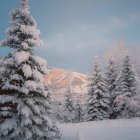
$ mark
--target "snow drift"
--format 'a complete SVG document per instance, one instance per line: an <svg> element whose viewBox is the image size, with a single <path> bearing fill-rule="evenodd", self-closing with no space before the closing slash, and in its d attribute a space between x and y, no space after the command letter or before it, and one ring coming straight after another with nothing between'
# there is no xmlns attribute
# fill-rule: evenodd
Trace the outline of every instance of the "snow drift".
<svg viewBox="0 0 140 140"><path fill-rule="evenodd" d="M78 140L140 140L140 118L136 118L135 119L131 119L109 120L92 122L88 122L75 124L69 123L71 124L60 124L59 126L63 136L63 140L77 140L77 138L79 138ZM80 135L80 137L78 136L76 135Z"/></svg>

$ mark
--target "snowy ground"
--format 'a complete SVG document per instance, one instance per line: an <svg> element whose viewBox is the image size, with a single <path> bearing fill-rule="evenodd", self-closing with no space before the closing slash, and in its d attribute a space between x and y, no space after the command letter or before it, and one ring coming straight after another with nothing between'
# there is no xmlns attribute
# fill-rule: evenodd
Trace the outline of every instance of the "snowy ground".
<svg viewBox="0 0 140 140"><path fill-rule="evenodd" d="M59 126L61 131L63 135L63 140L140 140L140 118L135 118L137 119L133 119L123 120L124 119L118 120L110 120L95 122L91 122L75 124L60 124ZM75 138L77 137L81 137L81 139ZM79 135L81 136L78 136Z"/></svg>

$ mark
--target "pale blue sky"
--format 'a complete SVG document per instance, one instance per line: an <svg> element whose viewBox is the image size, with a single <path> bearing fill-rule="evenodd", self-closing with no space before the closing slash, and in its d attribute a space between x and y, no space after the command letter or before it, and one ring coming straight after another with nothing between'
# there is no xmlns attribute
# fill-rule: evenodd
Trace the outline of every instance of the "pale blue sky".
<svg viewBox="0 0 140 140"><path fill-rule="evenodd" d="M88 72L91 66L94 56L97 55L101 56L103 58L105 50L114 43L119 41L124 40L132 47L140 47L140 0L30 0L30 6L32 14L38 23L38 27L41 31L41 37L44 42L44 46L36 50L39 55L47 59L49 65L55 67L59 67L76 71L83 72ZM9 17L8 13L14 8L18 8L19 4L18 0L2 0L0 6L0 38L1 40L5 38L5 29L8 27ZM8 53L8 49L1 49L0 55L4 55Z"/></svg>

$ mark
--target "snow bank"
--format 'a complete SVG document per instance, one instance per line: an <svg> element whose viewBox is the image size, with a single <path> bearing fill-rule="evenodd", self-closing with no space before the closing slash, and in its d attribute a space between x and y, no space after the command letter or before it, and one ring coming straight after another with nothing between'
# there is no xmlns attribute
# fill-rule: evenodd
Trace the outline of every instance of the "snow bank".
<svg viewBox="0 0 140 140"><path fill-rule="evenodd" d="M134 119L130 119L126 120L122 119L118 120L111 120L92 122L83 123L73 124L60 124L59 127L62 132L63 138L63 140L76 140L77 138L77 133L81 133L80 134L84 140L140 140L140 118L136 118Z"/></svg>

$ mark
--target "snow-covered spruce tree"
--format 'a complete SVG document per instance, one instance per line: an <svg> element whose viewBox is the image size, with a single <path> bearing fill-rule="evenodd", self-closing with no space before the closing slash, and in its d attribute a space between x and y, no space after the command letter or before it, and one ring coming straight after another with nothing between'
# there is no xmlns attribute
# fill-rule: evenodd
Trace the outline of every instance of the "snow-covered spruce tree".
<svg viewBox="0 0 140 140"><path fill-rule="evenodd" d="M63 114L64 122L68 123L69 122L74 122L75 109L74 106L73 99L70 87L68 85L67 91L65 95L64 105L63 110Z"/></svg>
<svg viewBox="0 0 140 140"><path fill-rule="evenodd" d="M6 70L4 63L4 60L7 58L4 57L2 58L0 58L0 123L11 116L12 114L12 109L14 105L14 103L13 105L11 101L11 104L9 101L10 97L6 98L5 97L6 92L4 93L2 88L3 80ZM7 99L8 105L6 102ZM7 109L7 108L9 108L8 112Z"/></svg>
<svg viewBox="0 0 140 140"><path fill-rule="evenodd" d="M95 121L99 120L108 119L109 117L109 94L107 89L107 85L106 82L101 73L101 70L99 65L98 60L96 60L94 66L94 68L93 73L90 74L88 79L89 83L88 85L87 102L86 104L87 108L86 107L87 114L86 112L87 117L87 121Z"/></svg>
<svg viewBox="0 0 140 140"><path fill-rule="evenodd" d="M77 98L77 99L75 107L75 117L74 122L76 122L76 123L84 121L83 107L81 100L81 96L79 95Z"/></svg>
<svg viewBox="0 0 140 140"><path fill-rule="evenodd" d="M115 96L116 81L117 79L117 72L116 68L115 63L112 57L110 57L107 64L105 76L107 84L107 86L109 94L110 98L109 96L110 100L110 118L114 117L113 116L113 103Z"/></svg>
<svg viewBox="0 0 140 140"><path fill-rule="evenodd" d="M116 97L113 104L114 108L113 109L114 114L114 118L121 118L125 117L130 118L128 117L133 117L135 113L129 108L129 103L132 97L133 98L137 93L137 79L135 70L133 66L132 64L131 66L130 57L128 56L126 56L123 61L123 63L121 71L118 80L117 78L116 93L115 97L116 95Z"/></svg>
<svg viewBox="0 0 140 140"><path fill-rule="evenodd" d="M43 79L43 74L47 74L47 66L46 61L41 58L37 56L33 53L33 47L40 46L42 41L39 39L40 32L37 28L37 25L30 13L28 5L28 0L21 0L21 7L11 12L11 27L7 31L7 39L2 42L3 46L7 46L11 48L15 49L15 51L9 54L4 61L4 66L5 64L6 71L2 80L0 99L2 99L0 106L1 110L1 114L4 116L0 124L0 140L11 140L56 140L60 137L58 129L53 122L48 116L48 109L49 103L47 99L49 93L48 88L44 86Z"/></svg>
<svg viewBox="0 0 140 140"><path fill-rule="evenodd" d="M55 105L54 109L55 109L54 113L55 119L56 120L60 122L63 122L63 103L57 102Z"/></svg>
<svg viewBox="0 0 140 140"><path fill-rule="evenodd" d="M131 112L131 117L140 117L140 94L138 94L132 98L131 97L131 101L130 99L127 105L129 109Z"/></svg>

